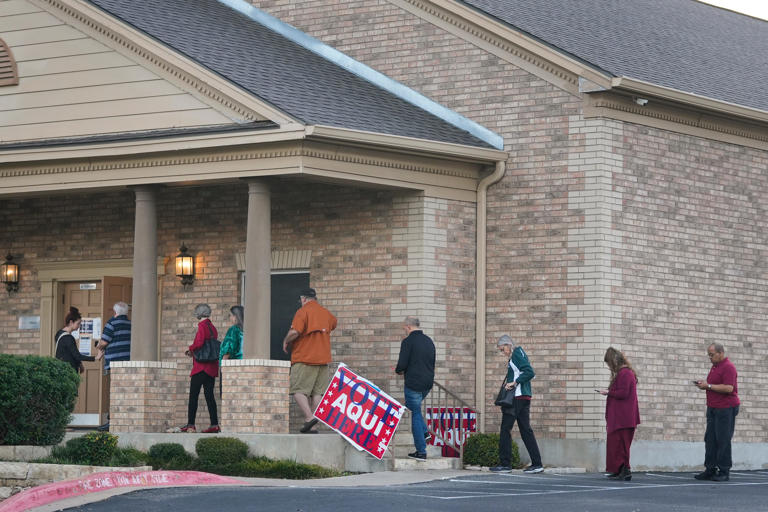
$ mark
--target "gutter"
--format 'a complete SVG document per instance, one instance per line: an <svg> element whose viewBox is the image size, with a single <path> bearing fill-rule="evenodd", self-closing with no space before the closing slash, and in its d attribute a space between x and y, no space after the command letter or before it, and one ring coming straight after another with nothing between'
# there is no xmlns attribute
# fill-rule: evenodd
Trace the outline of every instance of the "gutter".
<svg viewBox="0 0 768 512"><path fill-rule="evenodd" d="M477 270L476 283L476 318L475 322L476 358L476 373L475 391L477 411L477 432L485 432L486 400L485 364L486 360L485 354L486 326L486 301L487 255L486 251L487 229L487 191L490 186L500 181L504 177L506 166L506 161L497 161L494 172L479 182L477 192L477 207L476 266Z"/></svg>

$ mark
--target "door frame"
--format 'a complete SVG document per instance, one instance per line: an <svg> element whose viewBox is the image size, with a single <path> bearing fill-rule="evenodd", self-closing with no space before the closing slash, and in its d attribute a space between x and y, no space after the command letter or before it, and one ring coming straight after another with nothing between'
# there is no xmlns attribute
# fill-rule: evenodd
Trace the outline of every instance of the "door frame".
<svg viewBox="0 0 768 512"><path fill-rule="evenodd" d="M42 262L37 265L38 277L41 287L39 353L43 356L53 356L53 338L58 328L58 320L62 306L58 297L58 283L68 281L102 281L104 276L128 277L133 278L133 259L120 259ZM165 273L165 268L168 258L162 257L157 260L158 290L158 336L161 332L162 294L161 278ZM158 339L158 351L162 345Z"/></svg>

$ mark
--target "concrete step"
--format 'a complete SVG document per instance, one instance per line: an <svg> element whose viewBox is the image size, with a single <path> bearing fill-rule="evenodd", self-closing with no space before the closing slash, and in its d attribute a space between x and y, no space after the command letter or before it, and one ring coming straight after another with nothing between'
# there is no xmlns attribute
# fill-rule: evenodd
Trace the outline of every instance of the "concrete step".
<svg viewBox="0 0 768 512"><path fill-rule="evenodd" d="M441 457L435 458L430 458L429 455L426 461L421 461L408 458L396 458L394 461L393 471L443 470L450 469L461 469L460 459L456 458L445 458Z"/></svg>
<svg viewBox="0 0 768 512"><path fill-rule="evenodd" d="M408 454L416 450L411 439L409 444L399 444L394 446L390 444L389 449L393 451L395 458L406 458ZM427 445L427 452L428 458L437 458L441 457L442 453L442 447Z"/></svg>

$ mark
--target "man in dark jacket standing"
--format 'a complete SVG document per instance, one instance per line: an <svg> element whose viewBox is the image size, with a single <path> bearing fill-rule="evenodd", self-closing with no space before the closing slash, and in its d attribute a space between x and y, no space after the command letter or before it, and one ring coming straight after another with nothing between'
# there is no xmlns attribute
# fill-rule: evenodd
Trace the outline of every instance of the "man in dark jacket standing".
<svg viewBox="0 0 768 512"><path fill-rule="evenodd" d="M419 319L408 315L403 326L407 336L402 341L397 365L395 369L396 374L405 374L404 390L406 407L411 411L411 425L416 451L407 455L411 458L421 461L427 461L426 448L427 428L421 410L421 403L433 386L435 362L435 347L432 339L425 335L421 329Z"/></svg>

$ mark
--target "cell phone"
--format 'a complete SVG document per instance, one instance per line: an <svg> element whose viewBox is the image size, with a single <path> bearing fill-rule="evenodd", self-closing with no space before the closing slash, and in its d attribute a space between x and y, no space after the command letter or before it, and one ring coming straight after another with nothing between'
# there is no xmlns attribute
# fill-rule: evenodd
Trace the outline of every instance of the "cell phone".
<svg viewBox="0 0 768 512"><path fill-rule="evenodd" d="M691 381L694 385L698 385L699 381L697 380L693 380Z"/></svg>
<svg viewBox="0 0 768 512"><path fill-rule="evenodd" d="M597 389L594 389L595 392L600 393L601 393L601 390Z"/></svg>

